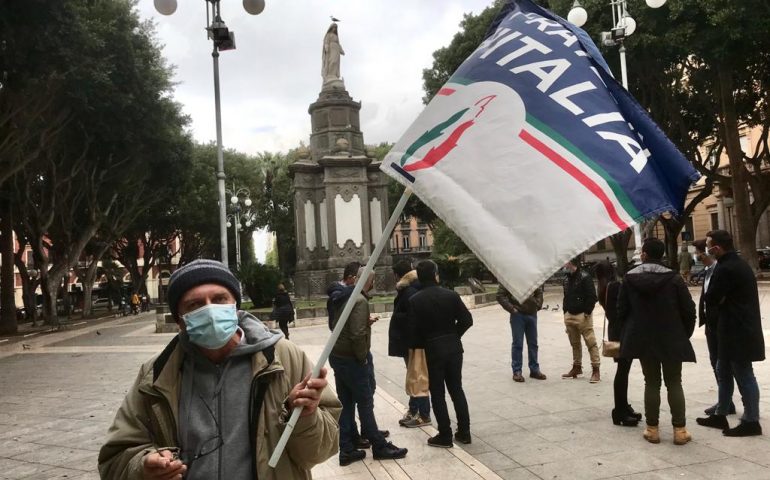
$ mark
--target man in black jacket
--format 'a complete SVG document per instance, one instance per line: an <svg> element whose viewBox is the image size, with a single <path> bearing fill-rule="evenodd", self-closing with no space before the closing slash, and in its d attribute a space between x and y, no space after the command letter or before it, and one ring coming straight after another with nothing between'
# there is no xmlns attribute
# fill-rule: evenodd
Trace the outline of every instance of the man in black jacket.
<svg viewBox="0 0 770 480"><path fill-rule="evenodd" d="M683 362L695 362L695 353L689 340L695 327L696 314L693 300L682 277L676 272L660 264L666 248L661 240L649 237L642 246L641 253L642 264L627 273L621 286L617 302L617 319L622 328L619 356L624 359L639 359L642 366L645 386L645 413L647 426L642 436L651 443L660 443L659 424L661 379L665 381L674 434L674 445L684 445L693 438L686 429L686 414L685 399L681 379Z"/></svg>
<svg viewBox="0 0 770 480"><path fill-rule="evenodd" d="M592 313L597 300L597 296L593 280L590 274L581 269L581 260L579 256L566 263L564 267L567 272L563 284L564 295L563 300L564 322L573 353L573 365L570 371L562 375L562 378L576 378L583 373L582 368L582 356L581 337L583 338L590 355L592 370L590 383L596 383L600 381L600 356L594 331Z"/></svg>
<svg viewBox="0 0 770 480"><path fill-rule="evenodd" d="M705 326L705 333L711 366L718 385L719 379L716 368L717 360L717 319L718 309L713 309L707 310L706 305L706 296L716 265L716 259L707 253L706 240L700 240L693 243L696 251L695 256L704 264L702 289L699 301L698 311L699 317L699 326ZM719 402L704 410L707 415L713 415L716 411ZM728 414L734 414L736 412L734 403L731 401Z"/></svg>
<svg viewBox="0 0 770 480"><path fill-rule="evenodd" d="M408 321L409 299L420 290L420 286L416 271L412 269L412 264L407 260L402 260L393 265L393 270L396 281L396 296L394 300L394 306L389 325L389 333L388 352L389 356L402 357L408 367L409 351L409 326ZM410 396L409 409L399 421L400 425L409 428L426 426L431 424L430 413L430 396Z"/></svg>
<svg viewBox="0 0 770 480"><path fill-rule="evenodd" d="M410 298L409 320L412 331L411 337L412 348L424 348L428 367L430 393L439 433L427 441L429 446L449 448L453 446L451 425L445 398L445 383L454 405L458 426L454 438L462 443L471 444L469 412L467 402L462 386L462 373L463 351L461 337L473 324L472 316L456 292L438 286L438 267L433 261L425 260L418 264L416 270L422 289Z"/></svg>
<svg viewBox="0 0 770 480"><path fill-rule="evenodd" d="M732 236L724 230L715 230L707 234L708 253L716 257L718 263L705 294L706 310L717 312L717 368L719 401L714 415L697 419L697 424L722 429L725 436L741 436L762 435L762 430L759 421L759 388L753 371L752 362L765 360L765 350L756 280L753 270L734 250ZM737 384L742 397L744 409L740 425L730 429L726 418L734 389L733 378Z"/></svg>

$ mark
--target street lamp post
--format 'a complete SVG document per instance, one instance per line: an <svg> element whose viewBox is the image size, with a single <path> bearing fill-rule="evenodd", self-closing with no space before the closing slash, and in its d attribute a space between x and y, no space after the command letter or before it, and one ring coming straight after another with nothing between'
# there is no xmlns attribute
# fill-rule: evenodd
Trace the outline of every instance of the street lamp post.
<svg viewBox="0 0 770 480"><path fill-rule="evenodd" d="M226 214L227 205L225 195L225 180L222 137L220 92L219 69L219 51L235 49L235 41L234 32L230 31L220 16L220 0L205 0L206 4L207 30L207 37L212 40L213 46L212 56L213 60L215 110L217 145L217 173L219 212L220 240L221 248L221 260L227 267L228 261ZM164 15L172 15L177 9L177 0L154 0L155 10ZM249 14L257 15L263 11L265 5L264 0L243 0L243 7Z"/></svg>
<svg viewBox="0 0 770 480"><path fill-rule="evenodd" d="M626 51L623 40L634 33L637 25L635 20L629 15L626 0L610 0L610 6L612 10L613 22L613 27L610 32L601 32L601 43L605 46L619 46L621 81L624 88L628 90L627 68L626 61ZM567 18L569 22L579 27L583 26L588 18L586 10L580 5L579 0L575 0ZM640 225L636 222L633 226L635 246L633 257L634 262L640 260L642 242ZM664 5L667 0L645 0L649 8L658 8Z"/></svg>
<svg viewBox="0 0 770 480"><path fill-rule="evenodd" d="M232 190L226 190L227 195L229 196L232 213L227 215L226 228L233 227L236 251L236 268L239 269L241 262L240 237L240 232L243 228L241 221L244 221L247 228L252 225L254 216L250 209L252 202L249 190L245 188L236 188L234 184Z"/></svg>

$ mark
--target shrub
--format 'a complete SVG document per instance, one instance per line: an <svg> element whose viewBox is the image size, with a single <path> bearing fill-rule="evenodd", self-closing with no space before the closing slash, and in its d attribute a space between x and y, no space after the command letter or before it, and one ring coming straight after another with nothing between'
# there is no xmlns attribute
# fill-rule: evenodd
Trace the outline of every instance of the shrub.
<svg viewBox="0 0 770 480"><path fill-rule="evenodd" d="M270 306L273 299L277 291L277 286L281 280L281 274L278 268L254 262L255 263L242 264L240 269L237 273L238 278L242 283L246 292L255 308Z"/></svg>

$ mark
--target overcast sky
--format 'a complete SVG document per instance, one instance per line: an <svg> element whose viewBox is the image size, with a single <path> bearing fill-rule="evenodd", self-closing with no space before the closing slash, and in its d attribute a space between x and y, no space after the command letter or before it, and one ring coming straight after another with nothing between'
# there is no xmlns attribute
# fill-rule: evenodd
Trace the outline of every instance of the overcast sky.
<svg viewBox="0 0 770 480"><path fill-rule="evenodd" d="M465 12L479 13L493 0L267 0L263 14L253 17L244 11L240 0L221 0L222 18L236 35L236 50L221 52L220 65L224 146L248 153L286 151L309 139L310 127L309 104L316 100L321 87L321 59L322 41L332 15L339 19L340 41L346 53L341 62L341 71L347 90L355 100L362 102L361 126L366 144L396 141L422 109L422 70L432 65L432 52L450 42ZM139 9L141 17L154 19L165 58L176 67L174 96L192 120L191 126L195 139L202 142L215 140L215 125L211 47L204 30L206 22L204 0L178 0L178 9L172 16L163 16L155 11L152 0L140 0Z"/></svg>
<svg viewBox="0 0 770 480"><path fill-rule="evenodd" d="M264 151L283 152L309 141L310 121L308 106L317 99L321 88L321 55L323 38L334 14L339 20L339 37L346 54L341 61L341 73L350 96L362 103L360 119L365 143L374 145L384 141L395 142L422 110L422 69L432 67L432 52L450 43L465 13L478 13L491 4L493 0L266 0L266 9L258 16L247 15L240 0L221 0L222 19L236 35L236 50L220 52L220 74L224 146L252 154ZM211 42L205 37L206 9L204 0L178 0L178 9L171 17L158 14L151 0L139 0L139 12L143 19L154 19L165 59L175 67L175 98L191 118L191 128L196 141L207 142L216 140ZM263 263L270 238L261 230L254 235L255 253Z"/></svg>

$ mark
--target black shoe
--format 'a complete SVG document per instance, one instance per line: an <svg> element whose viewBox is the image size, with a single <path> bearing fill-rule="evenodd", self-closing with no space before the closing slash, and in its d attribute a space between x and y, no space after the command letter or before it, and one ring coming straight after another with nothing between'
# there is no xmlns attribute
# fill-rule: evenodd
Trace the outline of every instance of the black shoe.
<svg viewBox="0 0 770 480"><path fill-rule="evenodd" d="M358 437L358 438L352 441L354 448L359 449L369 449L371 446L371 442L367 439L362 437Z"/></svg>
<svg viewBox="0 0 770 480"><path fill-rule="evenodd" d="M471 436L469 432L463 432L457 431L454 435L454 439L459 442L465 444L471 444L472 442Z"/></svg>
<svg viewBox="0 0 770 480"><path fill-rule="evenodd" d="M630 413L627 409L613 409L611 413L612 420L614 425L619 425L633 427L637 426L639 422L638 418Z"/></svg>
<svg viewBox="0 0 770 480"><path fill-rule="evenodd" d="M398 459L403 458L407 455L408 449L396 447L396 446L389 442L383 446L373 450L373 457L375 460L394 459Z"/></svg>
<svg viewBox="0 0 770 480"><path fill-rule="evenodd" d="M437 435L432 437L427 440L427 444L430 446L444 448L449 448L453 447L453 444L451 436L447 437L442 437L441 435Z"/></svg>
<svg viewBox="0 0 770 480"><path fill-rule="evenodd" d="M723 435L730 437L740 437L762 435L762 430L761 425L757 422L741 422L739 425L733 428L730 428L723 430Z"/></svg>
<svg viewBox="0 0 770 480"><path fill-rule="evenodd" d="M641 421L642 417L642 413L637 412L632 408L630 404L627 404L628 412L630 416L637 418L638 421Z"/></svg>
<svg viewBox="0 0 770 480"><path fill-rule="evenodd" d="M714 415L716 414L716 410L718 406L718 402L710 407L704 410L704 412L708 415ZM731 404L728 411L728 414L735 414L736 412L735 404L731 402Z"/></svg>
<svg viewBox="0 0 770 480"><path fill-rule="evenodd" d="M347 452L339 452L339 460L340 466L345 466L349 465L354 462L362 460L366 457L366 452L362 450L354 450Z"/></svg>
<svg viewBox="0 0 770 480"><path fill-rule="evenodd" d="M729 424L725 415L710 415L712 416L697 418L696 423L702 426L721 429L722 430L729 429Z"/></svg>
<svg viewBox="0 0 770 480"><path fill-rule="evenodd" d="M354 447L358 449L369 449L371 446L371 441L366 438L362 437L358 437L358 439L354 440L353 443ZM379 430L380 434L386 439L391 433L387 430Z"/></svg>

